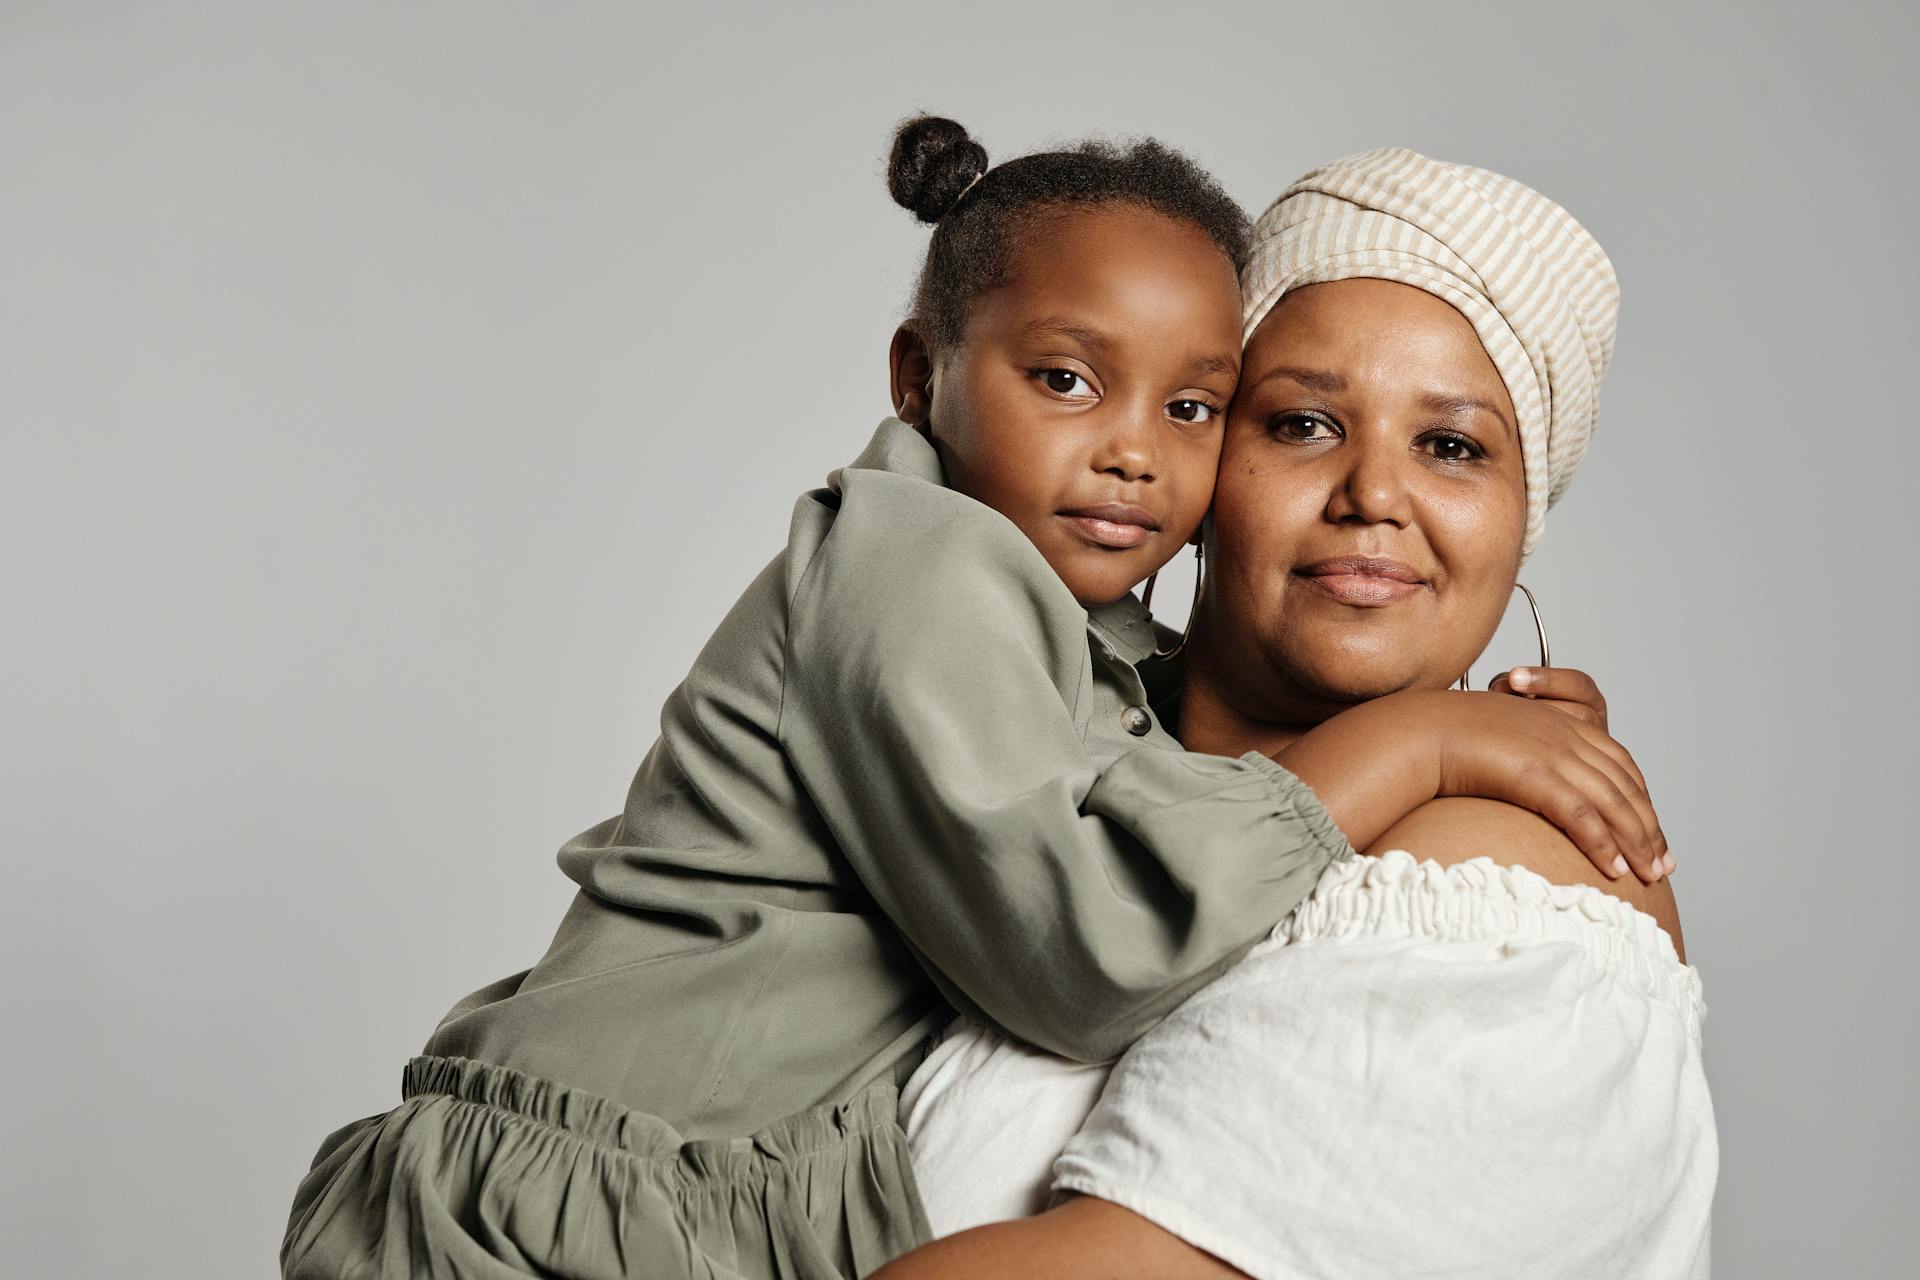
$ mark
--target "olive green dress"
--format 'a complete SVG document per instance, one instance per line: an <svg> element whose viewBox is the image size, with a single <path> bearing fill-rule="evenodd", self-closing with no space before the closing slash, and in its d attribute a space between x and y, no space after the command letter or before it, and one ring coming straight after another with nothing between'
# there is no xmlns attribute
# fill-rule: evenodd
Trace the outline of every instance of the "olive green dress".
<svg viewBox="0 0 1920 1280"><path fill-rule="evenodd" d="M1134 665L1152 651L1154 625L1134 598L1088 612L1011 521L945 486L936 453L919 433L889 419L857 460L796 504L787 547L745 591L663 709L660 737L633 781L624 812L567 843L558 860L581 889L541 962L460 1002L404 1073L402 1106L330 1136L298 1192L282 1255L286 1276L838 1277L862 1275L927 1236L894 1102L930 1035L960 1010L1053 1052L1088 1060L1115 1055L1231 962L1306 895L1346 841L1309 790L1270 760L1189 754L1157 723Z"/></svg>

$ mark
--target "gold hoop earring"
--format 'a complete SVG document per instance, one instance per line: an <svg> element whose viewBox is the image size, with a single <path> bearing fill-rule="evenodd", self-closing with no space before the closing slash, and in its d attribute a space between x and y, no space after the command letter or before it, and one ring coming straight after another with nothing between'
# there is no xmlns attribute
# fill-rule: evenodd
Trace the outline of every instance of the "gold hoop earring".
<svg viewBox="0 0 1920 1280"><path fill-rule="evenodd" d="M1186 624L1178 640L1171 648L1163 650L1157 647L1150 656L1157 660L1167 660L1177 656L1183 651L1190 635L1205 582L1204 544L1196 542L1196 575L1193 602ZM1150 611L1158 570L1146 582L1143 593L1142 606Z"/></svg>
<svg viewBox="0 0 1920 1280"><path fill-rule="evenodd" d="M1539 666L1543 668L1551 667L1551 656L1547 633L1536 597L1523 583L1515 582L1515 588L1523 594L1527 600L1535 627L1540 655ZM1472 691L1470 665L1459 679L1455 687L1462 691Z"/></svg>

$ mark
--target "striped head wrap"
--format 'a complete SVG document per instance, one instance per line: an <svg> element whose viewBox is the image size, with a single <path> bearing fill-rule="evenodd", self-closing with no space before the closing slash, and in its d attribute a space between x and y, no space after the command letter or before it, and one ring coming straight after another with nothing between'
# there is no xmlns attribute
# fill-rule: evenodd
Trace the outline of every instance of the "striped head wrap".
<svg viewBox="0 0 1920 1280"><path fill-rule="evenodd" d="M1247 340L1284 294L1302 286L1359 277L1387 279L1418 287L1451 304L1472 324L1513 400L1522 448L1527 499L1523 554L1532 552L1543 530L1545 512L1564 492L1588 445L1597 417L1599 384L1612 358L1619 294L1616 275L1600 244L1562 208L1525 185L1486 170L1431 159L1410 150L1393 148L1358 153L1315 170L1293 183L1255 224L1252 254L1242 276L1244 335Z"/></svg>

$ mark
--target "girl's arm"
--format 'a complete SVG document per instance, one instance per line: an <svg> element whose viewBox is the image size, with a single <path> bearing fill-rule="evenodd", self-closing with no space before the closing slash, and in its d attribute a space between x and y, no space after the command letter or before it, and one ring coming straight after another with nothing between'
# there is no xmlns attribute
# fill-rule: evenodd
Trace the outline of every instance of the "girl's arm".
<svg viewBox="0 0 1920 1280"><path fill-rule="evenodd" d="M1343 834L1305 785L1265 757L1237 760L1146 745L1098 762L1084 741L1097 697L1090 674L1087 617L1029 541L1005 518L949 490L891 472L843 471L837 510L824 499L804 500L794 519L830 527L797 531L791 545L818 548L788 565L790 599L779 736L799 779L868 892L919 954L952 1004L1044 1049L1085 1061L1115 1056L1268 931L1308 893L1329 861L1350 851Z"/></svg>
<svg viewBox="0 0 1920 1280"><path fill-rule="evenodd" d="M1667 846L1640 772L1630 755L1593 720L1590 704L1557 698L1533 701L1503 692L1469 693L1439 691L1395 693L1344 711L1278 753L1277 759L1316 791L1357 847L1366 847L1410 811L1408 796L1417 805L1435 797L1482 797L1531 810L1561 830L1604 875L1624 876L1630 869L1646 882L1658 879ZM1556 669L1551 674L1562 682L1593 687L1581 672Z"/></svg>

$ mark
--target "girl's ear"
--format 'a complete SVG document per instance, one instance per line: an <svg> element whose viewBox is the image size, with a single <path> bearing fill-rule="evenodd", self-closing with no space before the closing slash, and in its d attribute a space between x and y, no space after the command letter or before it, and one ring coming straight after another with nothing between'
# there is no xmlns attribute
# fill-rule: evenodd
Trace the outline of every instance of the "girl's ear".
<svg viewBox="0 0 1920 1280"><path fill-rule="evenodd" d="M924 429L929 419L931 404L932 361L923 337L909 323L897 328L890 346L890 393L896 416L909 425Z"/></svg>

